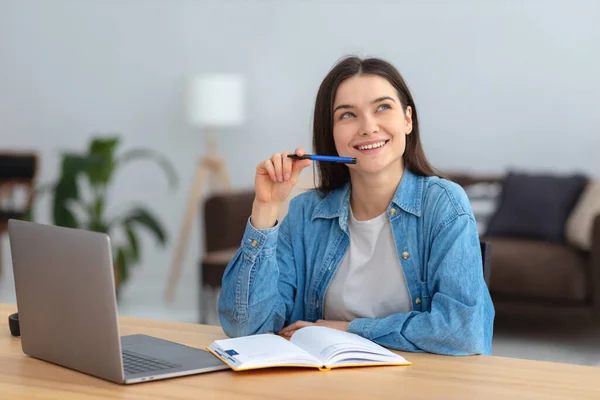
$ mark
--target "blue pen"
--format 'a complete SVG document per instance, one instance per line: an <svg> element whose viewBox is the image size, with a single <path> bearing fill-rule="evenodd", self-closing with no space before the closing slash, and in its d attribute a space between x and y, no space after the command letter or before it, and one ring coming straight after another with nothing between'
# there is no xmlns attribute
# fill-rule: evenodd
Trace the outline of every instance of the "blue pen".
<svg viewBox="0 0 600 400"><path fill-rule="evenodd" d="M288 157L294 159L300 160L305 159L309 159L314 161L335 162L339 163L356 164L356 158L345 157L333 156L327 156L317 155L305 154L301 156L294 154L289 154Z"/></svg>

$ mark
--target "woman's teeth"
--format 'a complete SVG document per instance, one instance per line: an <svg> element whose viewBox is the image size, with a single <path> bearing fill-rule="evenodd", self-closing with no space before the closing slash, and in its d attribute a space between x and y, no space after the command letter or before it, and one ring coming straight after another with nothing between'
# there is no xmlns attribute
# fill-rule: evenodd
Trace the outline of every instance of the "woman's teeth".
<svg viewBox="0 0 600 400"><path fill-rule="evenodd" d="M361 150L365 150L374 149L382 146L386 144L386 141L383 141L363 146L357 146L357 149Z"/></svg>

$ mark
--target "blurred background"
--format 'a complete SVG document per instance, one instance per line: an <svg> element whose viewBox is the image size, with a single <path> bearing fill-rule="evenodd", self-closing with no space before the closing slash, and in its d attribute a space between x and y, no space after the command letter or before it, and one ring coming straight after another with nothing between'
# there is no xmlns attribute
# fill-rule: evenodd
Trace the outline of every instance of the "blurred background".
<svg viewBox="0 0 600 400"><path fill-rule="evenodd" d="M120 0L86 1L0 0L0 154L4 192L23 190L7 200L5 217L20 207L23 218L107 231L117 244L114 251L120 315L216 324L213 303L215 295L202 279L202 269L223 263L231 244L240 241L239 226L228 228L228 248L207 248L206 200L221 192L249 197L257 163L274 153L302 146L310 149L313 105L319 84L336 61L346 54L381 57L393 63L403 74L416 101L424 147L431 162L467 185L475 175L479 193L494 191L484 222L498 209L500 178L512 171L550 179L562 193L566 184L572 196L563 201L561 230L586 193L585 221L571 230L585 237L534 248L523 248L522 234L512 235L518 243L493 245L492 274L498 295L523 300L524 294L511 292L513 287L533 287L537 278L530 275L519 281L516 273L529 267L497 256L509 254L521 260L541 256L540 269L559 259L554 280L535 291L543 301L532 299L516 304L542 303L542 309L554 315L553 306L567 306L567 320L583 309L581 322L558 322L552 317L533 324L534 310L512 325L498 325L495 354L600 365L600 344L586 322L597 323L600 273L592 232L598 197L569 177L585 177L587 185L600 177L600 81L597 76L600 66L600 2L589 0L432 1L336 0ZM0 302L16 303L7 233L2 235ZM216 172L216 187L201 179L207 171ZM113 215L122 217L114 231L106 225ZM510 236L510 226L495 227L499 236ZM500 264L513 262L503 276Z"/></svg>

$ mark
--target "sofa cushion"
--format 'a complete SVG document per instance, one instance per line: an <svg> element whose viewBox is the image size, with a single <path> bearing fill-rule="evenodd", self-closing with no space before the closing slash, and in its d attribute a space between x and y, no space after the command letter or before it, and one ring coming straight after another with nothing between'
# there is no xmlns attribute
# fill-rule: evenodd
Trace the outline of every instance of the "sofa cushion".
<svg viewBox="0 0 600 400"><path fill-rule="evenodd" d="M465 185L464 189L469 201L476 220L478 231L480 235L485 233L490 219L493 216L497 209L502 188L501 182L479 182L473 184Z"/></svg>
<svg viewBox="0 0 600 400"><path fill-rule="evenodd" d="M594 220L600 213L600 180L589 181L578 202L567 220L565 235L567 242L585 251L590 251L592 242L592 229Z"/></svg>
<svg viewBox="0 0 600 400"><path fill-rule="evenodd" d="M485 236L521 237L556 242L564 242L564 232L567 219L579 198L588 179L582 175L560 176L541 174L540 175L510 172L507 176L503 184L500 202L496 211L490 220Z"/></svg>
<svg viewBox="0 0 600 400"><path fill-rule="evenodd" d="M582 302L587 301L591 297L589 264L584 254L572 247L562 244L553 244L548 242L522 239L490 237L484 237L485 241L491 244L491 270L490 291L494 294L506 296Z"/></svg>

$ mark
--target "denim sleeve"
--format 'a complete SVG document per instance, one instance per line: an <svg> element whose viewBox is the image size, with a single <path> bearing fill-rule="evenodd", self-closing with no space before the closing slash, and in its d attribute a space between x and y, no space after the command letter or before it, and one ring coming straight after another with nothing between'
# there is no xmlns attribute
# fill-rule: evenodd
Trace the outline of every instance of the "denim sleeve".
<svg viewBox="0 0 600 400"><path fill-rule="evenodd" d="M397 313L381 319L362 318L353 320L349 326L349 331L360 335L384 346L398 350L453 355L491 354L491 344L486 330L492 322L485 313L489 294L483 278L481 253L475 221L470 214L464 213L442 226L432 240L428 269L428 288L432 295L430 311L414 311L407 313Z"/></svg>
<svg viewBox="0 0 600 400"><path fill-rule="evenodd" d="M295 290L295 273L287 217L282 223L272 228L260 230L255 229L248 219L240 248L227 266L222 281L222 286L218 302L219 317L224 332L231 337L244 336L268 332L277 332L283 328L286 317L291 312Z"/></svg>

